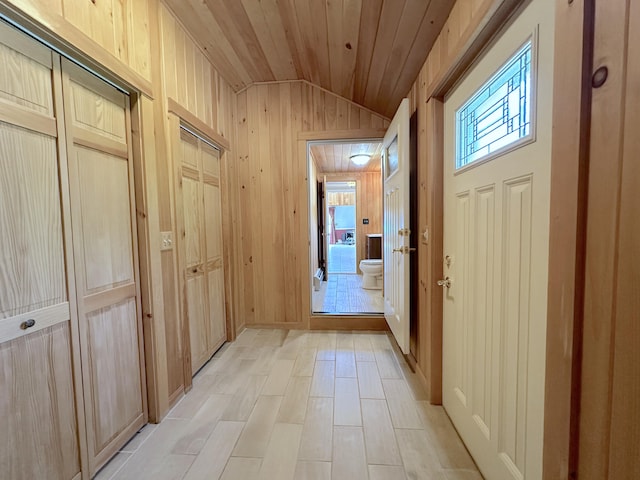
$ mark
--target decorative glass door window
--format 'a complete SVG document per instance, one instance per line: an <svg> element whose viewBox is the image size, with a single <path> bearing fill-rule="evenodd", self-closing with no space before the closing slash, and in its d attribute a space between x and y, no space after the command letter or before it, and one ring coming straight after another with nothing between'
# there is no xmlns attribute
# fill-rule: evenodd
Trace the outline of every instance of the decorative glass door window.
<svg viewBox="0 0 640 480"><path fill-rule="evenodd" d="M398 161L398 140L397 135L387 149L385 157L385 172L387 178L394 174L398 169L399 164Z"/></svg>
<svg viewBox="0 0 640 480"><path fill-rule="evenodd" d="M513 55L499 71L456 111L456 170L460 169L474 162L495 156L509 148L532 139L532 109L532 52L533 40L529 41Z"/></svg>

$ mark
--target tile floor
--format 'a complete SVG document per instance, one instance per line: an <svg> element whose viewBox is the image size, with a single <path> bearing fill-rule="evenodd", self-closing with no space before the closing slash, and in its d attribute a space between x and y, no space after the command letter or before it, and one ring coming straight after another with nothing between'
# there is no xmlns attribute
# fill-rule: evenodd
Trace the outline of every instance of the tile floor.
<svg viewBox="0 0 640 480"><path fill-rule="evenodd" d="M328 247L328 269L329 273L357 273L358 271L356 263L356 245L336 244L330 245Z"/></svg>
<svg viewBox="0 0 640 480"><path fill-rule="evenodd" d="M180 401L160 425L146 425L97 476L98 480L238 479L301 480L307 479L372 480L478 480L482 479L442 408L428 403L417 379L408 369L385 333L345 333L250 329L243 332L234 343L225 345L194 379L193 390Z"/></svg>
<svg viewBox="0 0 640 480"><path fill-rule="evenodd" d="M314 313L384 313L384 302L381 290L371 290L362 288L362 276L354 274L344 274L334 273L329 275L328 280L322 282L319 291L313 291L312 305Z"/></svg>

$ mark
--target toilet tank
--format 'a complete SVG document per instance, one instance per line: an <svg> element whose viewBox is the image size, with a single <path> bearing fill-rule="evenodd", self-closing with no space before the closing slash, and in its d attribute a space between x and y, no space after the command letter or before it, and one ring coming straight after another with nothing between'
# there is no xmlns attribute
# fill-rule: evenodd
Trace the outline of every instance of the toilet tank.
<svg viewBox="0 0 640 480"><path fill-rule="evenodd" d="M382 259L382 234L367 234L366 249L366 259Z"/></svg>

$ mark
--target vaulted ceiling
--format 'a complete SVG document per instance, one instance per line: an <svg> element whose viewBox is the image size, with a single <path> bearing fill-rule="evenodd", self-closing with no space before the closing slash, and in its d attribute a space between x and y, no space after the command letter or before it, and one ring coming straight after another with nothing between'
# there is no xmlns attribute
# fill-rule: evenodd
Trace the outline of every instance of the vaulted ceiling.
<svg viewBox="0 0 640 480"><path fill-rule="evenodd" d="M411 87L452 7L455 0L164 0L201 45L212 62L236 91L255 82L306 80L390 118Z"/></svg>

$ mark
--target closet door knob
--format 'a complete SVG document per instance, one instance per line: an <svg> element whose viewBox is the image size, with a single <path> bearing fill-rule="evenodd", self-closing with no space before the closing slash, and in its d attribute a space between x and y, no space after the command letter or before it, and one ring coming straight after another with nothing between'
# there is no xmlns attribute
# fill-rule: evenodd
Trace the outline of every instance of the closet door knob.
<svg viewBox="0 0 640 480"><path fill-rule="evenodd" d="M25 330L34 326L36 322L34 319L30 319L21 323L20 328L23 330Z"/></svg>

